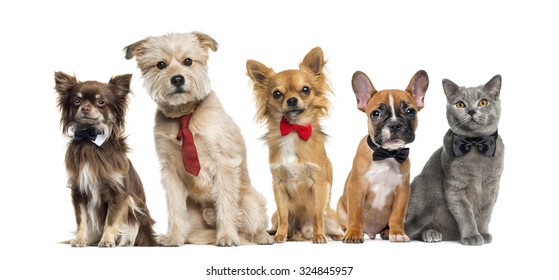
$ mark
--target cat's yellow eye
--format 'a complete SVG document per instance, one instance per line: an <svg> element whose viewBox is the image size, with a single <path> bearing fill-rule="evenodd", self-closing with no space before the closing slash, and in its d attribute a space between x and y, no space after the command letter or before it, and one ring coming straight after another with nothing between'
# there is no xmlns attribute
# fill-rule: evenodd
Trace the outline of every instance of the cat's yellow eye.
<svg viewBox="0 0 559 280"><path fill-rule="evenodd" d="M461 101L457 101L459 102L455 103L455 106L458 108L465 108L465 103Z"/></svg>
<svg viewBox="0 0 559 280"><path fill-rule="evenodd" d="M489 104L488 100L484 99L481 99L478 103L479 106L482 107L487 106Z"/></svg>

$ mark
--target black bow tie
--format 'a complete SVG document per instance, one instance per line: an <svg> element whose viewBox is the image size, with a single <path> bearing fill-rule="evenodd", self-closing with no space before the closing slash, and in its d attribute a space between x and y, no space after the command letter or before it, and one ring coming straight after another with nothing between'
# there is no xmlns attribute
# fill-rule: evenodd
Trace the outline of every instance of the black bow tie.
<svg viewBox="0 0 559 280"><path fill-rule="evenodd" d="M498 136L497 131L493 134L488 136L474 137L466 137L455 135L453 135L453 150L455 157L459 157L464 155L471 151L472 146L476 147L478 152L486 156L492 157L495 155L496 147L496 140Z"/></svg>
<svg viewBox="0 0 559 280"><path fill-rule="evenodd" d="M404 148L396 150L392 150L392 151L379 147L375 144L374 144L371 139L369 135L367 138L367 142L369 146L373 151L373 155L372 157L373 161L378 161L383 160L389 158L393 158L401 164L408 158L409 152L409 148Z"/></svg>
<svg viewBox="0 0 559 280"><path fill-rule="evenodd" d="M81 140L87 139L91 141L93 141L98 137L96 136L102 134L102 131L101 131L94 127L88 127L90 128L80 130L75 132L74 135L74 141L83 141Z"/></svg>

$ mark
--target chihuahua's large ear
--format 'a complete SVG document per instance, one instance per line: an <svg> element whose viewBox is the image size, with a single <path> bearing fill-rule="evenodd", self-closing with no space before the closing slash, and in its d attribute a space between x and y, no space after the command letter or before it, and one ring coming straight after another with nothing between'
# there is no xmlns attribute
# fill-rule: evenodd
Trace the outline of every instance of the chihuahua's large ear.
<svg viewBox="0 0 559 280"><path fill-rule="evenodd" d="M406 89L407 92L411 93L415 100L418 106L418 110L421 110L424 106L424 100L425 94L428 88L429 83L429 79L427 74L424 70L420 70L415 73Z"/></svg>
<svg viewBox="0 0 559 280"><path fill-rule="evenodd" d="M497 99L499 98L501 86L502 79L500 75L495 75L493 78L484 85L484 89L489 95L493 96Z"/></svg>
<svg viewBox="0 0 559 280"><path fill-rule="evenodd" d="M356 97L358 110L365 112L366 107L368 102L373 94L377 92L370 80L366 74L360 71L356 71L353 75L352 80L352 87Z"/></svg>
<svg viewBox="0 0 559 280"><path fill-rule="evenodd" d="M60 94L65 94L69 92L78 82L75 76L72 76L60 71L56 72L55 72L54 76L55 80L55 90Z"/></svg>
<svg viewBox="0 0 559 280"><path fill-rule="evenodd" d="M144 44L146 41L146 39L144 39L134 43L124 48L125 54L125 58L129 60L142 53L144 49L145 49Z"/></svg>
<svg viewBox="0 0 559 280"><path fill-rule="evenodd" d="M253 60L247 60L246 66L248 75L252 80L255 84L261 84L265 83L266 80L272 76L273 76L274 72L272 69L257 61Z"/></svg>
<svg viewBox="0 0 559 280"><path fill-rule="evenodd" d="M202 47L208 48L215 52L218 48L218 44L213 38L208 35L204 33L198 32L192 32L194 36L196 36Z"/></svg>
<svg viewBox="0 0 559 280"><path fill-rule="evenodd" d="M126 96L130 91L130 86L132 75L133 74L122 74L124 75L120 75L114 76L110 79L109 84L115 87L119 96Z"/></svg>
<svg viewBox="0 0 559 280"><path fill-rule="evenodd" d="M324 59L323 50L319 47L315 47L304 57L303 61L299 64L300 69L305 68L309 70L314 74L316 75L320 75L324 66L326 62Z"/></svg>

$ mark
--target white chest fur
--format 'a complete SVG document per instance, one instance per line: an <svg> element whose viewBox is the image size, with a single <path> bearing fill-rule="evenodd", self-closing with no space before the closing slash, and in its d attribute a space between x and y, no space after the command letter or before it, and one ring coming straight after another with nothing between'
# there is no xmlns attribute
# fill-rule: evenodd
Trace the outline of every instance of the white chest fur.
<svg viewBox="0 0 559 280"><path fill-rule="evenodd" d="M371 206L376 209L382 209L385 205L387 198L395 191L397 186L402 182L402 175L399 167L399 163L393 159L389 158L384 160L373 162L365 174L366 179L369 184L370 191L374 192L375 196Z"/></svg>
<svg viewBox="0 0 559 280"><path fill-rule="evenodd" d="M85 164L82 169L79 175L79 184L80 191L86 194L90 197L90 201L87 205L87 214L89 218L90 224L95 230L99 231L101 229L95 228L98 224L96 221L96 211L101 201L99 191L97 185L98 183L97 178L91 169L88 164Z"/></svg>
<svg viewBox="0 0 559 280"><path fill-rule="evenodd" d="M283 137L282 136L282 141L279 147L279 154L280 152L279 160L274 163L270 165L271 169L282 169L286 171L287 175L289 181L295 180L306 179L304 177L308 177L308 171L315 168L319 168L317 164L308 162L301 162L299 158L295 149L295 145L294 141L297 141L296 137L298 137L296 133L292 133Z"/></svg>

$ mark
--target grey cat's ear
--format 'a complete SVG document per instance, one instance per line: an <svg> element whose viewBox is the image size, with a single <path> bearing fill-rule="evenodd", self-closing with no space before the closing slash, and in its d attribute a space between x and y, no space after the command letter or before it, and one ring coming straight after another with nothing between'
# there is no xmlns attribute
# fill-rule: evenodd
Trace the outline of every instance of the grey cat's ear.
<svg viewBox="0 0 559 280"><path fill-rule="evenodd" d="M370 80L366 74L360 71L356 71L353 75L352 80L352 87L356 97L358 110L365 112L366 106L372 95L377 92Z"/></svg>
<svg viewBox="0 0 559 280"><path fill-rule="evenodd" d="M428 88L429 83L429 79L427 73L423 70L418 70L412 78L406 90L407 92L411 93L415 100L418 106L418 109L421 110L424 106L424 100L425 94Z"/></svg>
<svg viewBox="0 0 559 280"><path fill-rule="evenodd" d="M488 94L494 96L498 98L500 94L500 91L502 79L500 75L495 75L492 79L485 84L483 88Z"/></svg>
<svg viewBox="0 0 559 280"><path fill-rule="evenodd" d="M459 88L459 86L455 84L455 83L448 79L443 79L442 82L444 92L447 98L447 100L451 100L454 95L458 92Z"/></svg>

